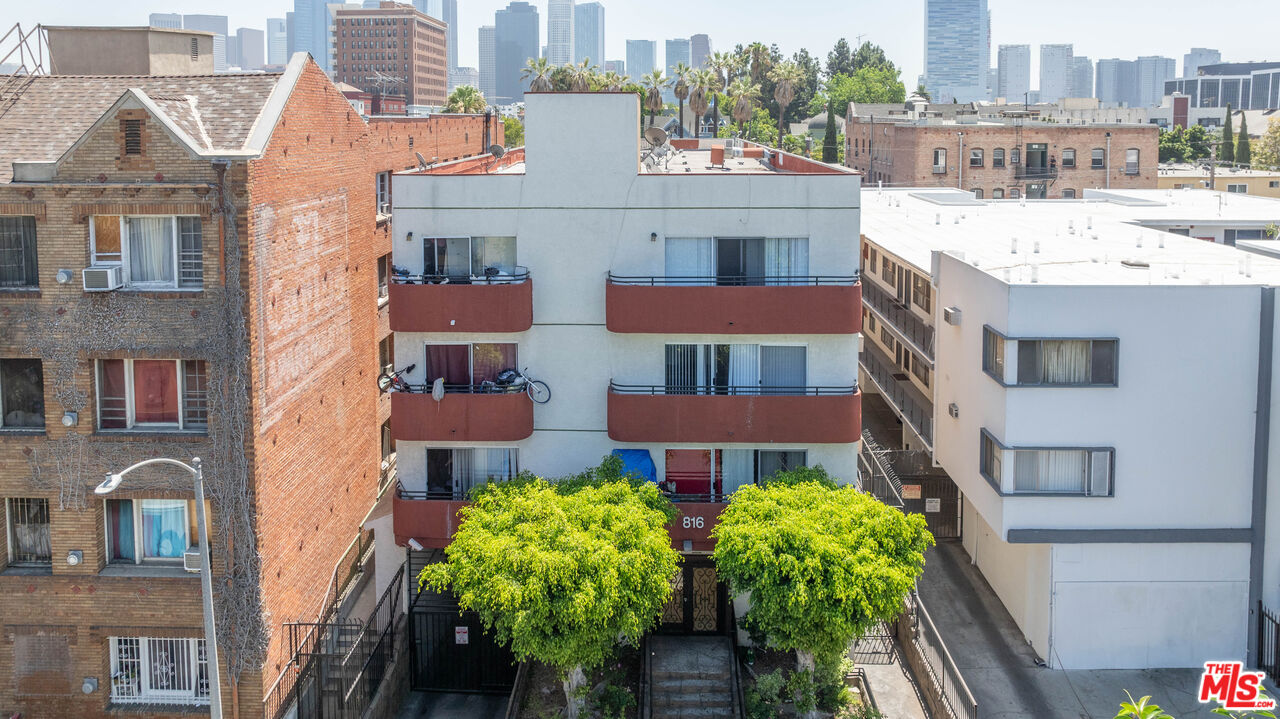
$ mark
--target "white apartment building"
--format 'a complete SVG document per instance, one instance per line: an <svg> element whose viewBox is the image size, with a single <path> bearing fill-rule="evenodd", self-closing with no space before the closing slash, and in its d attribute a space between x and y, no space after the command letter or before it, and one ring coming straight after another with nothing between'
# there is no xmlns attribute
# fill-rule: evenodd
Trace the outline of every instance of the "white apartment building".
<svg viewBox="0 0 1280 719"><path fill-rule="evenodd" d="M447 546L468 489L483 482L504 480L525 469L546 477L575 473L617 452L629 468L661 484L677 501L683 517L671 528L673 545L695 560L713 547L708 535L730 492L785 467L820 464L841 481L855 482L861 423L856 369L849 361L859 349L858 208L860 177L852 172L754 146L724 148L725 141L684 140L656 149L638 138L642 110L635 94L526 94L526 149L399 174L393 178L394 265L403 273L389 288L395 367L414 366L405 376L413 391L390 394L400 485L394 508L396 539L428 548ZM546 383L551 397L543 405L501 387L503 369L527 369L528 376ZM724 626L723 597L694 599L694 614ZM694 633L715 629L702 623L670 627Z"/></svg>
<svg viewBox="0 0 1280 719"><path fill-rule="evenodd" d="M864 192L863 221L867 350L862 366L866 393L880 392L903 420L906 443L920 443L923 428L936 461L959 487L963 544L1035 650L1051 667L1066 669L1197 667L1207 660L1248 657L1256 632L1252 609L1280 604L1280 471L1272 461L1280 434L1269 420L1278 401L1270 383L1276 366L1274 287L1280 283L1280 261L1222 244L1257 245L1280 216L1278 201L1203 191L1086 191L1082 200L983 202L958 190L920 189ZM896 363L897 380L871 377L877 363Z"/></svg>

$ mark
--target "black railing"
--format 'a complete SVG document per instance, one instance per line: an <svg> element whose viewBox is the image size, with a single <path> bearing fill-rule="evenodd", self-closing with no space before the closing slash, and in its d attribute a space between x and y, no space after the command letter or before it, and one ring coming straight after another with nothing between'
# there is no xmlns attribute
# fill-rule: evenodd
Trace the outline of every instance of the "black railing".
<svg viewBox="0 0 1280 719"><path fill-rule="evenodd" d="M850 286L859 283L860 276L856 272L852 275L809 276L738 276L726 275L702 276L621 276L608 273L608 284L635 286Z"/></svg>
<svg viewBox="0 0 1280 719"><path fill-rule="evenodd" d="M444 384L444 391L448 394L518 394L526 392L526 386L522 384L501 384L491 381L487 381L476 384ZM406 384L408 393L430 394L432 390L432 384ZM406 391L404 390L392 390L396 391Z"/></svg>
<svg viewBox="0 0 1280 719"><path fill-rule="evenodd" d="M908 307L901 303L896 298L874 283L869 283L863 286L863 302L870 307L900 335L909 341L931 361L934 357L934 330Z"/></svg>
<svg viewBox="0 0 1280 719"><path fill-rule="evenodd" d="M499 285L520 284L530 279L530 273L527 267L517 267L513 273L501 272L493 272L494 268L486 268L484 275L475 275L452 273L435 274L431 273L419 274L396 273L391 276L392 282L396 284L419 285L442 285L447 284L470 285Z"/></svg>
<svg viewBox="0 0 1280 719"><path fill-rule="evenodd" d="M1022 180L1052 180L1058 178L1058 168L1054 167L1030 167L1023 165L1015 165L1015 179Z"/></svg>
<svg viewBox="0 0 1280 719"><path fill-rule="evenodd" d="M414 490L406 489L401 482L397 481L396 490L398 499L415 501L434 500L457 501L467 501L472 489L491 483L501 483L510 480L492 478L486 475L482 476L477 475L466 486L460 489L456 489L451 486L447 488L428 488L420 490Z"/></svg>
<svg viewBox="0 0 1280 719"><path fill-rule="evenodd" d="M1280 682L1280 620L1258 600L1257 646L1257 666L1274 682Z"/></svg>
<svg viewBox="0 0 1280 719"><path fill-rule="evenodd" d="M797 387L753 385L743 386L719 385L696 386L686 385L633 385L610 382L609 389L612 394L670 396L846 396L858 393L857 383L851 386L821 386Z"/></svg>
<svg viewBox="0 0 1280 719"><path fill-rule="evenodd" d="M895 407L903 418L930 448L933 444L933 417L932 407L927 407L917 401L914 396L904 385L909 385L904 373L886 358L882 359L874 345L864 343L864 348L859 357L862 367L881 391L886 400ZM901 383L895 375L904 375Z"/></svg>

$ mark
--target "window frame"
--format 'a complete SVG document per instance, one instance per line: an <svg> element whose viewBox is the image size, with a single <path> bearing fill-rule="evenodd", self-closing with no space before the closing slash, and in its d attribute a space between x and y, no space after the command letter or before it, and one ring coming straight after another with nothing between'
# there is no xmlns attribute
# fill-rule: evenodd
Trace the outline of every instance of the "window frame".
<svg viewBox="0 0 1280 719"><path fill-rule="evenodd" d="M1064 188L1062 191L1062 199L1077 199L1077 194L1074 188Z"/></svg>
<svg viewBox="0 0 1280 719"><path fill-rule="evenodd" d="M1076 166L1076 160L1077 152L1075 148L1064 148L1062 151L1062 157L1060 165L1061 169L1074 169Z"/></svg>
<svg viewBox="0 0 1280 719"><path fill-rule="evenodd" d="M198 359L140 358L127 358L116 360L124 362L125 399L125 427L102 427L103 373L103 363L117 358L96 358L94 362L94 380L96 431L103 433L142 432L198 434L208 433L208 361ZM149 361L174 362L176 371L178 419L177 424L167 423L137 423L136 418L134 374L133 364L136 360ZM187 362L202 362L204 366L204 407L205 423L188 421L188 395L186 366Z"/></svg>
<svg viewBox="0 0 1280 719"><path fill-rule="evenodd" d="M424 373L424 380L428 386L427 391L430 392L430 385L433 380L426 373L429 367L427 347L434 346L466 346L468 350L468 377L470 381L469 387L476 387L481 383L475 382L474 359L474 350L477 345L512 345L516 347L516 363L513 368L519 370L521 351L519 342L513 341L476 341L461 340L457 341L423 341L422 365ZM446 388L450 386L457 386L446 383ZM392 356L394 360L394 351Z"/></svg>
<svg viewBox="0 0 1280 719"><path fill-rule="evenodd" d="M36 497L6 497L3 501L6 540L5 567L36 569L52 569L51 514L48 498ZM46 536L50 539L50 552L47 559L24 559L20 560L15 558L17 542L15 535L16 522L14 518L15 514L13 503L18 501L25 502L43 502L44 523Z"/></svg>
<svg viewBox="0 0 1280 719"><path fill-rule="evenodd" d="M1059 389L1117 388L1119 377L1119 339L1115 337L1067 337L1063 336L1049 337L1011 337L988 325L984 325L982 366L985 373L1002 386L1008 388L1042 388ZM1019 378L1022 343L1040 343L1047 341L1090 341L1090 382L1081 383L1033 382L1022 382ZM1092 382L1093 366L1093 344L1097 342L1108 342L1113 344L1112 362L1111 366L1113 377L1111 382ZM992 337L998 338L1000 343L1001 371L1007 376L1012 369L1013 382L1006 381L1005 376L997 375L990 365L988 341ZM1037 354L1040 358L1040 375L1043 376L1043 349ZM1009 345L1010 341L1018 343L1011 353Z"/></svg>
<svg viewBox="0 0 1280 719"><path fill-rule="evenodd" d="M1140 174L1141 170L1141 152L1139 148L1126 148L1125 153L1125 159L1124 174L1130 176L1136 176Z"/></svg>
<svg viewBox="0 0 1280 719"><path fill-rule="evenodd" d="M968 162L968 166L971 168L981 168L985 167L985 152L983 148L970 148Z"/></svg>
<svg viewBox="0 0 1280 719"><path fill-rule="evenodd" d="M947 170L947 152L946 148L934 148L932 155L932 170L933 174L946 174ZM938 163L941 158L941 164Z"/></svg>
<svg viewBox="0 0 1280 719"><path fill-rule="evenodd" d="M1005 199L1005 192L1003 188L993 188L992 195L991 199Z"/></svg>
<svg viewBox="0 0 1280 719"><path fill-rule="evenodd" d="M203 238L203 219L200 215L166 214L122 214L118 215L91 215L89 219L89 255L91 267L120 266L125 289L146 291L202 292L204 283ZM133 218L168 218L171 222L173 250L173 282L134 281L131 276L128 225L127 220ZM199 282L191 281L184 285L183 272L184 259L183 238L184 234L182 221L192 219L199 230L198 264L199 270ZM97 249L96 217L116 217L119 223L120 253L99 253ZM185 261L189 267L194 260L189 256ZM117 255L119 259L110 259L110 255Z"/></svg>
<svg viewBox="0 0 1280 719"><path fill-rule="evenodd" d="M1092 148L1090 158L1090 170L1106 170L1106 152L1105 148Z"/></svg>
<svg viewBox="0 0 1280 719"><path fill-rule="evenodd" d="M35 217L31 215L0 215L0 220L14 220L19 226L17 241L19 247L16 251L22 253L23 274L26 275L25 268L28 253L35 258L33 265L33 275L25 276L23 284L8 284L0 285L0 291L11 290L26 290L39 289L38 225ZM30 231L30 237L25 236L25 231L29 227Z"/></svg>
<svg viewBox="0 0 1280 719"><path fill-rule="evenodd" d="M1116 448L1112 446L1007 446L986 428L980 428L979 472L1000 497L1072 498L1079 499L1106 499L1115 497L1115 462ZM1085 474L1081 491L1018 490L1014 488L1005 489L1005 469L1016 472L1016 452L1085 452ZM1094 456L1098 453L1107 453L1107 493L1093 493ZM994 476L989 472L992 466L1000 471ZM1016 476L1012 474L1008 477L1010 484L1016 481ZM1006 457L1004 453L1012 453L1013 457Z"/></svg>
<svg viewBox="0 0 1280 719"><path fill-rule="evenodd" d="M992 168L996 169L1005 168L1005 163L1006 153L1004 148L994 148L992 152Z"/></svg>
<svg viewBox="0 0 1280 719"><path fill-rule="evenodd" d="M109 701L114 704L141 705L158 705L206 706L210 704L209 679L207 664L207 653L204 649L205 640L200 637L180 637L108 636L109 675L111 684L108 693ZM191 670L191 688L187 690L164 690L149 687L150 672L146 669L157 665L157 660L150 657L152 641L171 642L182 642L187 645L186 664ZM137 695L129 695L117 692L126 683L120 679L128 670L121 665L125 662L137 662ZM121 653L122 640L136 642L137 657L122 658ZM206 684L201 695L201 678Z"/></svg>
<svg viewBox="0 0 1280 719"><path fill-rule="evenodd" d="M1236 194L1248 194L1248 185L1245 183L1230 183L1226 185L1226 192Z"/></svg>
<svg viewBox="0 0 1280 719"><path fill-rule="evenodd" d="M184 557L145 557L144 544L144 531L142 519L142 502L161 501L184 501L184 521L188 531L188 546L182 550L184 554L198 549L200 538L195 513L195 500L183 498L176 500L168 498L122 496L117 498L105 496L102 501L103 514L102 535L104 555L106 566L127 567L144 565L153 566L183 566ZM132 560L113 560L110 536L110 514L107 508L112 501L129 501L131 505L131 517L134 539L134 556ZM205 500L206 531L213 537L213 531L210 521L212 517L210 502Z"/></svg>
<svg viewBox="0 0 1280 719"><path fill-rule="evenodd" d="M0 357L0 363L17 360L22 361L35 361L40 371L40 396L39 415L45 419L45 423L39 426L28 426L18 425L10 426L5 423L5 416L11 411L4 406L4 374L0 372L0 433L10 432L15 433L45 433L47 426L47 405L44 398L44 383L43 362L40 358L22 357Z"/></svg>

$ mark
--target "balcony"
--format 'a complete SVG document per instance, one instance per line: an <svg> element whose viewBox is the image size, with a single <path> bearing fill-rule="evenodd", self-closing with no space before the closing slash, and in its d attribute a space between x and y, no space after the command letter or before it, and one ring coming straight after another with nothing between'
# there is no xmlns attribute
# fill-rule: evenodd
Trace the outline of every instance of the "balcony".
<svg viewBox="0 0 1280 719"><path fill-rule="evenodd" d="M611 275L606 282L606 324L610 331L620 333L689 334L853 334L861 331L861 286L858 276L753 277L624 277Z"/></svg>
<svg viewBox="0 0 1280 719"><path fill-rule="evenodd" d="M410 392L393 392L391 396L391 416L394 439L405 441L515 441L527 438L533 433L533 403L525 392L490 391L492 387L485 385L446 385L446 391L440 402L434 399L426 385L413 385Z"/></svg>
<svg viewBox="0 0 1280 719"><path fill-rule="evenodd" d="M532 281L527 269L519 268L515 275L506 274L485 278L461 278L432 275L395 275L389 287L391 330L399 332L524 332L532 326Z"/></svg>
<svg viewBox="0 0 1280 719"><path fill-rule="evenodd" d="M880 390L881 394L903 420L925 443L931 450L933 446L933 407L931 399L925 396L915 388L901 369L895 366L893 360L882 354L876 346L867 341L859 358L862 368Z"/></svg>
<svg viewBox="0 0 1280 719"><path fill-rule="evenodd" d="M930 326L910 309L899 303L895 297L872 282L866 285L863 290L863 302L870 307L899 334L930 360L934 360L934 328Z"/></svg>
<svg viewBox="0 0 1280 719"><path fill-rule="evenodd" d="M1014 175L1016 180L1047 181L1056 180L1058 176L1058 171L1057 167L1045 167L1041 166L1033 167L1019 164L1014 166Z"/></svg>
<svg viewBox="0 0 1280 719"><path fill-rule="evenodd" d="M861 430L861 396L856 385L847 387L709 387L689 388L686 393L668 393L665 386L625 385L610 383L607 414L608 434L612 440L627 442L765 443L852 443L859 441Z"/></svg>

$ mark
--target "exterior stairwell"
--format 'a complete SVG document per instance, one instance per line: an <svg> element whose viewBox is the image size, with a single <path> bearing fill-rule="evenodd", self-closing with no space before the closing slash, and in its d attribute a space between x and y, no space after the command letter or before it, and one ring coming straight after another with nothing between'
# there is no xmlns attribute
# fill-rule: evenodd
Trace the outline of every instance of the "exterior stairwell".
<svg viewBox="0 0 1280 719"><path fill-rule="evenodd" d="M657 636L649 638L650 662L650 703L652 719L730 719L736 716L735 705L736 689L733 683L732 663L734 659L731 639L724 637Z"/></svg>

